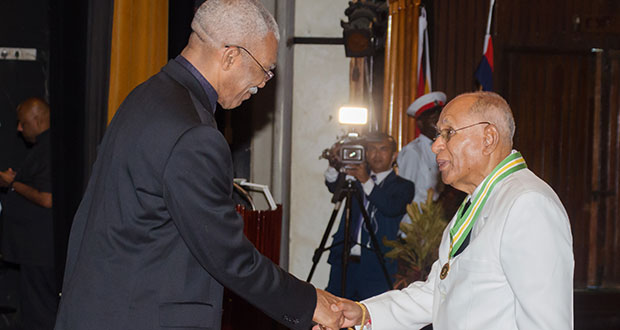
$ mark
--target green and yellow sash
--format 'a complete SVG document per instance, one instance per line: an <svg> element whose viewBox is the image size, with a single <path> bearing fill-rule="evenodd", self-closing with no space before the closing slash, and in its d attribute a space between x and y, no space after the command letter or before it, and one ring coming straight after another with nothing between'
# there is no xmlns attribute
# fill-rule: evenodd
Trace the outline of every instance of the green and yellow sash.
<svg viewBox="0 0 620 330"><path fill-rule="evenodd" d="M484 180L476 196L473 198L470 206L464 214L462 212L467 200L467 197L461 205L457 213L457 218L454 225L450 230L451 241L449 258L455 257L454 256L471 230L487 200L496 184L509 175L522 169L527 168L526 162L519 152L512 153L496 166L489 176Z"/></svg>

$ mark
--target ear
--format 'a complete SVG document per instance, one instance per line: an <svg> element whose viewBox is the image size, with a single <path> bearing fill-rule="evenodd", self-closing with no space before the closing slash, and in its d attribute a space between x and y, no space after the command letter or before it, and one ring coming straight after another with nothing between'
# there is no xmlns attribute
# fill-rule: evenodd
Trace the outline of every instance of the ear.
<svg viewBox="0 0 620 330"><path fill-rule="evenodd" d="M236 47L226 47L228 48L224 48L221 59L221 66L224 71L227 71L231 69L233 65L237 60L240 53L240 50Z"/></svg>
<svg viewBox="0 0 620 330"><path fill-rule="evenodd" d="M483 151L482 149L484 155L488 155L492 154L499 145L500 141L500 135L498 130L496 126L492 124L485 126L483 134L483 142L482 140L483 147Z"/></svg>

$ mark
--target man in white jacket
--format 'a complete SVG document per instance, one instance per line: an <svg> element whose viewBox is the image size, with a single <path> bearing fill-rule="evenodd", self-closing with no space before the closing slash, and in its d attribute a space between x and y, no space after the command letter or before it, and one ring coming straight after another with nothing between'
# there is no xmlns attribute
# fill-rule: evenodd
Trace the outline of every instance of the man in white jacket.
<svg viewBox="0 0 620 330"><path fill-rule="evenodd" d="M437 135L433 147L443 182L469 194L445 230L439 250L439 258L433 265L427 281L414 283L400 291L394 290L368 299L359 304L344 299L338 306L345 314L345 326L363 324L375 330L419 329L432 322L434 330L485 329L573 329L573 276L574 264L570 223L564 208L556 194L548 185L529 170L522 156L511 147L515 126L510 107L501 96L487 91L459 95L444 108L437 124Z"/></svg>

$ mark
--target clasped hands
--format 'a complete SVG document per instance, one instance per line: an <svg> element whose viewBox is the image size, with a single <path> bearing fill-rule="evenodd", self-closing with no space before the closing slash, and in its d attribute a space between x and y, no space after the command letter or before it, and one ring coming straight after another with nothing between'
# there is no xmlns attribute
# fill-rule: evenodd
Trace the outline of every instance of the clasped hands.
<svg viewBox="0 0 620 330"><path fill-rule="evenodd" d="M361 324L363 315L363 311L361 307L353 301L335 296L321 289L316 289L317 293L317 304L312 321L319 323L313 327L313 330L336 330L342 328L350 327Z"/></svg>
<svg viewBox="0 0 620 330"><path fill-rule="evenodd" d="M10 168L5 171L0 171L0 187L8 187L15 179L15 177L17 173L11 168Z"/></svg>

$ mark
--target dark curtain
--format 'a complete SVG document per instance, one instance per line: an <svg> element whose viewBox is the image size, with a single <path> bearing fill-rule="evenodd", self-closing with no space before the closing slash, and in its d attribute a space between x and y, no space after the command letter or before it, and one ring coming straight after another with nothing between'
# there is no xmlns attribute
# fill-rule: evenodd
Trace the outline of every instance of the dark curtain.
<svg viewBox="0 0 620 330"><path fill-rule="evenodd" d="M112 29L113 1L82 1L56 0L51 2L50 19L51 40L49 85L50 89L50 104L53 110L51 119L52 129L53 198L56 248L56 262L60 281L64 271L67 243L72 220L83 194L91 167L96 155L97 146L103 134L106 125L109 70L110 38Z"/></svg>

